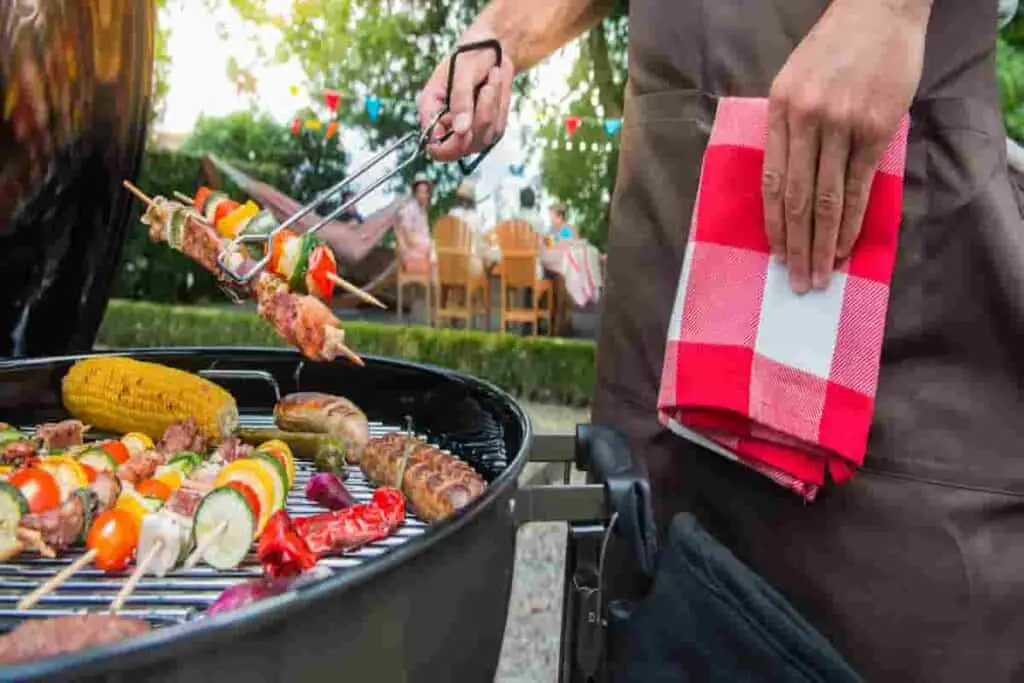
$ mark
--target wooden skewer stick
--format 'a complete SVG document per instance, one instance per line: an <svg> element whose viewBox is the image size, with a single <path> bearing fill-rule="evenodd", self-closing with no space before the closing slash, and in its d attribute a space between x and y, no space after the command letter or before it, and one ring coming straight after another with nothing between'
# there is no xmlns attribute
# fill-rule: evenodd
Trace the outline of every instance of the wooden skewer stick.
<svg viewBox="0 0 1024 683"><path fill-rule="evenodd" d="M19 527L16 531L16 537L24 544L36 550L40 555L51 559L56 557L56 553L43 539L41 533L35 530Z"/></svg>
<svg viewBox="0 0 1024 683"><path fill-rule="evenodd" d="M226 531L228 523L224 520L214 528L210 534L199 542L194 550L183 565L183 569L191 569L199 562L202 556L212 543L222 534Z"/></svg>
<svg viewBox="0 0 1024 683"><path fill-rule="evenodd" d="M109 611L113 613L121 609L124 603L134 590L143 576L164 546L163 540L157 540L149 552L137 565L133 572L126 581L110 606Z"/></svg>
<svg viewBox="0 0 1024 683"><path fill-rule="evenodd" d="M347 291L355 295L365 302L376 306L383 309L388 307L375 297L348 281L333 273L327 273L327 278Z"/></svg>
<svg viewBox="0 0 1024 683"><path fill-rule="evenodd" d="M135 195L139 199L151 207L155 206L154 200L129 181L125 180L123 182L123 186Z"/></svg>
<svg viewBox="0 0 1024 683"><path fill-rule="evenodd" d="M0 563L5 562L19 555L25 549L25 545L20 541L14 541L1 550L0 551Z"/></svg>
<svg viewBox="0 0 1024 683"><path fill-rule="evenodd" d="M23 610L35 606L42 597L57 589L69 578L80 569L94 560L98 551L90 549L71 564L52 577L43 584L20 600L17 604L17 608Z"/></svg>
<svg viewBox="0 0 1024 683"><path fill-rule="evenodd" d="M191 198L177 191L174 191L173 194L175 198L184 203L190 206L194 205L194 200Z"/></svg>

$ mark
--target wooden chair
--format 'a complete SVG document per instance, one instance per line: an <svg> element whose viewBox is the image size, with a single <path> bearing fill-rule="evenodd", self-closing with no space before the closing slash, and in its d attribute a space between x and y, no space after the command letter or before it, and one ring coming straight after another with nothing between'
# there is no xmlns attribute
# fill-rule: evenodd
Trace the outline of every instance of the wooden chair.
<svg viewBox="0 0 1024 683"><path fill-rule="evenodd" d="M498 225L495 230L501 250L500 284L501 332L506 333L508 323L530 323L533 336L537 336L540 321L545 320L547 333L552 335L554 290L552 281L539 278L539 256L540 238L530 225L523 221L508 221ZM510 290L514 295L530 291L529 304L517 305L510 300Z"/></svg>
<svg viewBox="0 0 1024 683"><path fill-rule="evenodd" d="M490 310L489 281L483 272L474 272L472 265L474 255L472 243L473 236L469 228L461 221L451 216L445 216L435 225L433 233L437 256L436 304L434 320L463 321L467 327L473 327L474 317L476 313L476 294L480 294L486 319L489 320Z"/></svg>
<svg viewBox="0 0 1024 683"><path fill-rule="evenodd" d="M396 251L398 255L397 280L397 319L399 324L403 323L404 310L403 305L403 297L406 287L417 286L423 287L426 295L426 308L427 324L432 327L435 325L433 314L435 294L434 292L432 267L425 273L407 271L404 256L402 252L402 239L396 239Z"/></svg>

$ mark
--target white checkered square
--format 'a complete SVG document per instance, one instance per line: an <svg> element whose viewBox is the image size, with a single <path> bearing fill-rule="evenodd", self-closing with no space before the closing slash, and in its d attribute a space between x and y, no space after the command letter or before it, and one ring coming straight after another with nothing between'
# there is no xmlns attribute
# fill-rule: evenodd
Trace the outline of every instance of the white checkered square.
<svg viewBox="0 0 1024 683"><path fill-rule="evenodd" d="M802 295L795 294L790 287L787 269L774 257L769 264L755 349L758 354L784 365L807 372L823 379L829 379L836 345L847 277L844 273L834 273L829 288L824 291L812 291Z"/></svg>
<svg viewBox="0 0 1024 683"><path fill-rule="evenodd" d="M677 287L675 302L669 324L668 341L680 341L682 333L681 329L683 321L683 313L686 301L687 284L690 278L692 258L695 246L693 240L687 242L680 276Z"/></svg>

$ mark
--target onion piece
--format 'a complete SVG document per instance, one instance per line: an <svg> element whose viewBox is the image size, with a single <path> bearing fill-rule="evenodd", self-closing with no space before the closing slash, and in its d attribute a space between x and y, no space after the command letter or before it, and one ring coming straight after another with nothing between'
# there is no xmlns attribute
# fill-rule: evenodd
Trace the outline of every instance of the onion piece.
<svg viewBox="0 0 1024 683"><path fill-rule="evenodd" d="M306 487L305 494L308 500L321 505L330 510L341 510L357 503L344 484L342 480L337 474L330 472L320 472L312 477Z"/></svg>
<svg viewBox="0 0 1024 683"><path fill-rule="evenodd" d="M333 573L327 566L318 565L311 570L296 576L274 579L268 579L263 577L242 582L224 590L221 594L207 610L206 614L210 616L221 613L233 611L264 599L277 596L328 577Z"/></svg>

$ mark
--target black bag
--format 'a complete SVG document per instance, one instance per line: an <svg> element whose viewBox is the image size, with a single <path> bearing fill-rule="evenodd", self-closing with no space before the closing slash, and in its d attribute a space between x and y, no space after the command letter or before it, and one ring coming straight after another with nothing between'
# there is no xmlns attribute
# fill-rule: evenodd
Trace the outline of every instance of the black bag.
<svg viewBox="0 0 1024 683"><path fill-rule="evenodd" d="M854 683L862 680L832 647L783 597L708 534L691 514L683 513L674 518L660 553L655 580L649 593L636 605L620 630L621 648L615 680L623 683L694 682L706 683L779 682L803 682Z"/></svg>

